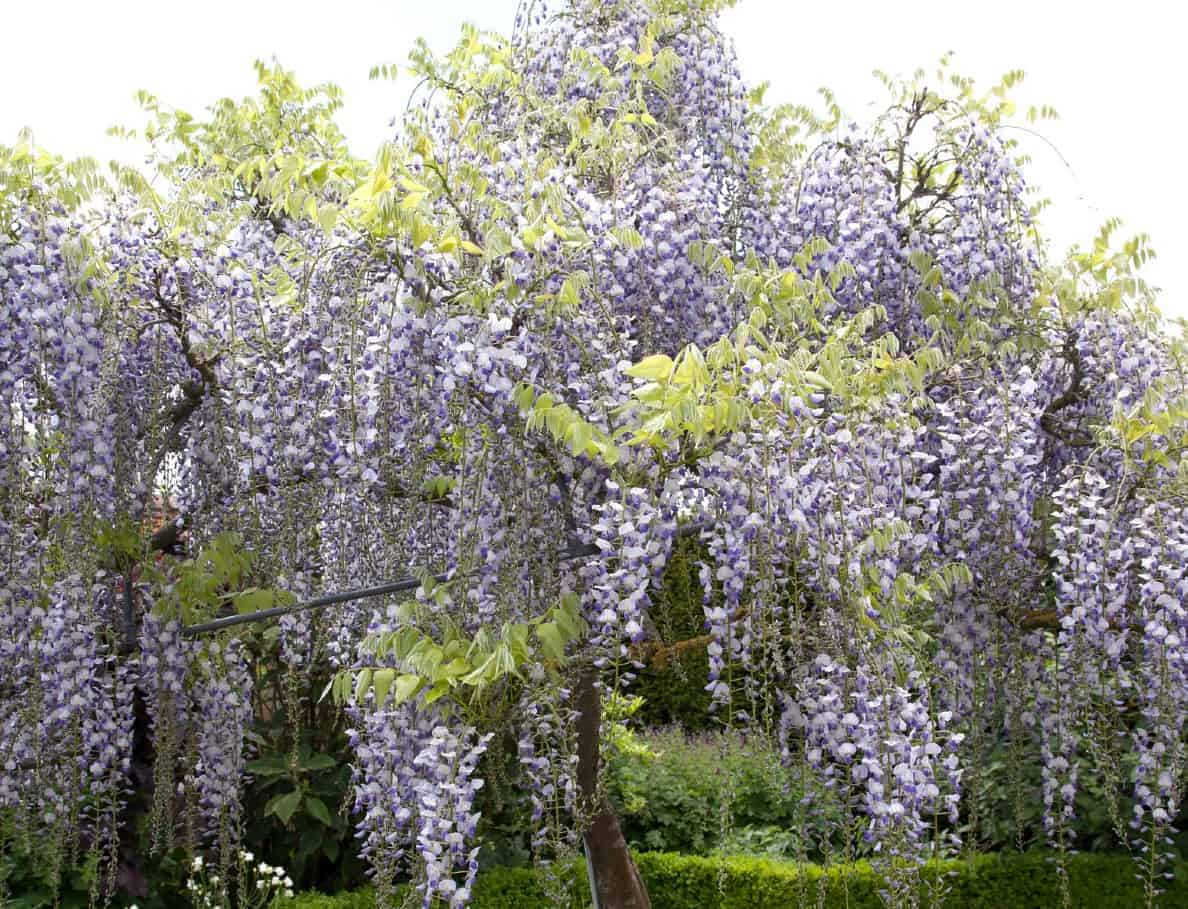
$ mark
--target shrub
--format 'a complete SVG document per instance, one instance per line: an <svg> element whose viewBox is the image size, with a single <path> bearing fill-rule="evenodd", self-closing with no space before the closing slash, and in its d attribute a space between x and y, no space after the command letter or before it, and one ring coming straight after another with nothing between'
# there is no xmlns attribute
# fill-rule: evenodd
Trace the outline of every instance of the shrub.
<svg viewBox="0 0 1188 909"><path fill-rule="evenodd" d="M674 648L661 663L649 663L640 673L634 691L644 697L644 703L638 716L647 726L679 725L690 731L710 729L716 721L710 711L710 695L705 689L709 673L709 658L704 643L693 646Z"/></svg>
<svg viewBox="0 0 1188 909"><path fill-rule="evenodd" d="M649 886L654 909L781 909L785 907L822 906L826 909L882 909L882 878L865 863L828 869L750 858L714 859L663 854L639 855L639 867ZM945 874L948 893L943 905L957 909L1047 909L1060 905L1059 883L1052 855L1037 853L1006 853L926 865L922 877L932 881ZM1066 857L1073 909L1131 909L1144 903L1141 883L1135 877L1136 866L1129 856L1079 854ZM1188 884L1184 881L1186 869L1181 868L1158 905L1168 907L1188 905ZM818 902L820 889L825 889L824 902Z"/></svg>
<svg viewBox="0 0 1188 909"><path fill-rule="evenodd" d="M781 766L778 753L762 740L724 732L687 735L676 729L637 734L637 740L648 747L614 754L608 762L608 791L619 813L624 833L633 849L706 855L721 847L724 830L734 843L748 839L742 831L775 828L782 831L787 852L794 853L796 845L794 831L802 829L801 790L797 776ZM729 823L724 825L723 810L729 810Z"/></svg>
<svg viewBox="0 0 1188 909"><path fill-rule="evenodd" d="M826 869L752 858L710 858L646 852L636 857L648 886L654 909L791 909L802 906L829 909L882 909L880 877L865 863ZM1048 909L1059 904L1059 885L1052 855L1040 853L1007 853L926 865L922 876L931 881L945 874L949 890L943 906L962 909ZM1073 909L1131 909L1144 904L1141 885L1135 878L1136 865L1128 856L1081 854L1066 857ZM475 891L474 909L536 909L551 905L541 869L493 869L480 875ZM371 890L332 896L305 894L277 904L277 909L377 909ZM561 866L561 873L571 890L564 909L577 909L588 904L588 891L580 862ZM1188 868L1181 866L1157 905L1169 908L1188 905ZM817 899L821 888L825 891L823 902Z"/></svg>
<svg viewBox="0 0 1188 909"><path fill-rule="evenodd" d="M698 576L700 561L707 556L701 542L687 538L676 545L656 594L653 612L656 630L662 649L653 655L640 673L632 693L644 696L644 703L636 716L648 727L678 725L688 730L710 729L716 721L710 711L711 699L706 689L709 673L707 643L699 637L705 633L704 592Z"/></svg>
<svg viewBox="0 0 1188 909"><path fill-rule="evenodd" d="M523 909L558 906L562 909L585 909L590 900L584 864L579 861L559 863L550 867L522 868L499 867L480 873L471 906L480 909ZM338 894L302 893L291 899L279 899L274 905L276 909L377 909L376 893L370 889ZM408 895L408 884L397 887L389 906L400 906Z"/></svg>
<svg viewBox="0 0 1188 909"><path fill-rule="evenodd" d="M299 887L327 886L336 889L362 886L365 882L365 864L359 859L353 821L341 810L351 791L350 753L344 730L346 716L332 704L318 698L331 669L323 654L305 671L285 665L276 636L262 636L252 641L255 664L260 670L253 688L253 721L254 759L246 764L249 778L243 792L243 846L264 862L285 868Z"/></svg>

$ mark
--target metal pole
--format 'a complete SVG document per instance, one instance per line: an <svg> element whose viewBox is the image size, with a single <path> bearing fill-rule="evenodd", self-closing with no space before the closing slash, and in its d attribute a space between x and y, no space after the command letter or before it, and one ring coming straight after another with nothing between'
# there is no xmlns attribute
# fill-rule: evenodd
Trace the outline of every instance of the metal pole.
<svg viewBox="0 0 1188 909"><path fill-rule="evenodd" d="M326 595L298 603L237 615L232 615L185 627L181 631L183 636L190 637L291 614L328 607L358 600L383 596L415 589L421 584L421 580L413 577L404 577L380 585L343 591ZM558 557L561 562L598 555L602 551L593 543L563 549ZM694 522L678 528L676 532L677 538L693 535L712 526L711 522ZM435 582L444 582L450 578L445 573L432 576Z"/></svg>
<svg viewBox="0 0 1188 909"><path fill-rule="evenodd" d="M589 850L583 841L583 848L591 895L592 905L593 909L601 909L599 899L597 888L596 877L592 857Z"/></svg>

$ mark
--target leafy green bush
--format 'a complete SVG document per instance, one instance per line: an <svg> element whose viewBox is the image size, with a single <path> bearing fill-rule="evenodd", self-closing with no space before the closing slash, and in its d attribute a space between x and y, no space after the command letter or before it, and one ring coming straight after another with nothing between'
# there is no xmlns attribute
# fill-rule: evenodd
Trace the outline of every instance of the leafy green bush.
<svg viewBox="0 0 1188 909"><path fill-rule="evenodd" d="M766 825L736 827L728 830L715 851L728 856L743 856L791 859L796 858L800 840L797 831Z"/></svg>
<svg viewBox="0 0 1188 909"><path fill-rule="evenodd" d="M785 832L781 854L794 854L797 846L794 831L805 829L800 803L802 792L797 776L781 766L778 753L764 742L734 733L702 733L691 737L676 729L636 734L637 740L647 748L616 752L608 759L608 792L619 813L624 833L633 849L705 855L721 847L723 834L733 835L734 851L753 851L748 847L738 850L740 831L773 828Z"/></svg>
<svg viewBox="0 0 1188 909"><path fill-rule="evenodd" d="M355 875L361 873L354 855L357 850L352 825L340 809L350 782L350 769L340 752L316 752L307 742L308 736L303 735L301 744L291 752L269 751L247 764L252 777L247 804L253 809L247 816L248 826L246 842L271 862L285 868L295 879L309 882L314 875L340 877L354 865Z"/></svg>
<svg viewBox="0 0 1188 909"><path fill-rule="evenodd" d="M561 909L586 909L590 902L588 882L584 864L578 860L533 868L493 868L479 874L471 904L472 909L508 909L554 907ZM279 899L274 904L275 909L377 909L376 894L372 889L337 894L302 893L291 899ZM387 906L400 907L408 895L408 885L398 886Z"/></svg>
<svg viewBox="0 0 1188 909"><path fill-rule="evenodd" d="M281 661L277 636L267 631L251 640L255 665L263 670L253 689L254 721L250 737L254 746L254 759L247 763L249 778L243 794L243 846L261 860L285 869L299 887L327 886L336 889L361 886L365 881L365 865L359 858L353 822L342 809L349 802L351 753L343 729L345 718L340 710L318 698L331 669L323 658L307 671L294 672Z"/></svg>
<svg viewBox="0 0 1188 909"><path fill-rule="evenodd" d="M970 818L976 799L977 819L976 830L962 830L964 841L975 843L979 851L993 852L1030 847L1047 842L1043 822L1044 806L1041 796L1043 759L1036 741L1029 742L1021 754L1012 755L1008 743L999 741L977 757L966 759L967 772L963 811ZM1099 772L1083 772L1078 779L1074 816L1068 824L1071 848L1088 852L1126 852L1127 845L1119 842L1111 821L1110 797L1117 799L1116 810L1124 822L1133 815L1133 755L1122 757L1118 783L1111 794ZM1174 826L1181 830L1186 816L1182 814Z"/></svg>
<svg viewBox="0 0 1188 909"><path fill-rule="evenodd" d="M51 878L52 873L44 860L38 862L38 857L17 845L0 850L0 905L8 909L50 909L55 906L64 909L86 909L90 902L90 895L95 873L95 863L92 859L82 864L70 865L62 869L56 884Z"/></svg>
<svg viewBox="0 0 1188 909"><path fill-rule="evenodd" d="M882 909L880 878L865 864L825 869L751 858L710 858L646 852L636 858L648 886L654 909L794 909L799 906L829 909ZM1052 856L1038 853L1008 853L932 864L923 869L922 878L934 882L943 875L949 891L943 905L955 909L1048 909L1059 904L1059 884ZM1133 860L1126 856L1079 854L1066 857L1073 909L1132 909L1144 903ZM475 889L474 909L538 909L551 904L541 870L495 869L481 874ZM370 890L333 896L306 893L276 905L285 909L377 909L374 895ZM563 909L578 909L589 904L582 866L576 863L561 868L570 891ZM1168 908L1188 905L1188 868L1181 866L1157 905Z"/></svg>
<svg viewBox="0 0 1188 909"><path fill-rule="evenodd" d="M95 905L94 894L103 882L99 870L99 856L94 846L81 848L77 853L59 853L15 825L12 817L0 811L0 907L7 909L88 909ZM122 889L103 904L107 909L121 909L133 905L141 909L171 909L184 904L185 854L179 848L149 856L149 835L147 817L135 829L125 834L117 880Z"/></svg>

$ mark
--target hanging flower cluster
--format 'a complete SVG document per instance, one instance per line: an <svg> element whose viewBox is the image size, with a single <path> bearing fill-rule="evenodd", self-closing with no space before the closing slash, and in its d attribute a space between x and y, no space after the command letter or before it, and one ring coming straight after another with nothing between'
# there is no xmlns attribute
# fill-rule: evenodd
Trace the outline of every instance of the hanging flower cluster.
<svg viewBox="0 0 1188 909"><path fill-rule="evenodd" d="M361 818L359 830L364 843L364 855L371 860L380 885L389 885L406 850L415 854L423 867L423 878L418 884L427 907L439 896L454 905L466 904L478 868L475 841L478 818L473 802L484 781L474 773L492 735L479 735L473 727L463 727L460 733L442 724L451 718L405 705L392 710L360 711L356 718L363 726L348 733L357 756L354 809Z"/></svg>
<svg viewBox="0 0 1188 909"><path fill-rule="evenodd" d="M945 729L953 715L946 711L932 715L919 672L908 673L908 686L889 686L862 667L855 671L823 654L814 661L814 676L805 682L802 704L805 730L806 759L837 787L853 786L861 793L859 801L870 822L863 838L880 850L884 847L910 854L926 833L926 826L932 815L946 814L955 824L958 810L960 774L957 750L965 736Z"/></svg>

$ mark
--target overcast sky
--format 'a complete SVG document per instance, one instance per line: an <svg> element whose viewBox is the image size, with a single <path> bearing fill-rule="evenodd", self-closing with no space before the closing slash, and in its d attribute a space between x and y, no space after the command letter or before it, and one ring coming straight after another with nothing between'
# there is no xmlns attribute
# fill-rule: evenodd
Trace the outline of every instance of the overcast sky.
<svg viewBox="0 0 1188 909"><path fill-rule="evenodd" d="M1045 141L1020 135L1036 162L1029 175L1054 201L1044 220L1058 248L1090 240L1106 216L1123 217L1126 232L1148 232L1160 257L1149 268L1148 279L1163 288L1163 311L1188 317L1188 282L1177 259L1188 246L1182 168L1185 76L1182 24L1175 3L1140 0L1108 3L1022 0L800 3L789 0L743 0L723 17L725 29L735 40L746 79L772 82L771 100L811 101L822 84L835 90L845 109L860 119L883 98L872 69L906 74L923 65L930 71L943 52L954 51L957 67L987 86L1008 69L1023 68L1029 77L1017 93L1021 109L1032 103L1056 106L1062 120L1040 126ZM197 112L218 97L253 92L252 60L275 56L308 84L332 80L344 88L347 103L340 120L354 152L368 156L390 131L388 123L402 105L410 83L369 82L368 69L379 62L404 62L414 37L422 36L436 49L448 48L463 21L507 33L513 22L516 0L219 0L179 3L172 0L43 0L39 3L5 3L0 61L0 142L11 143L20 127L32 127L37 142L61 154L130 158L130 149L103 135L107 126L141 124L132 93L145 87L170 104Z"/></svg>

